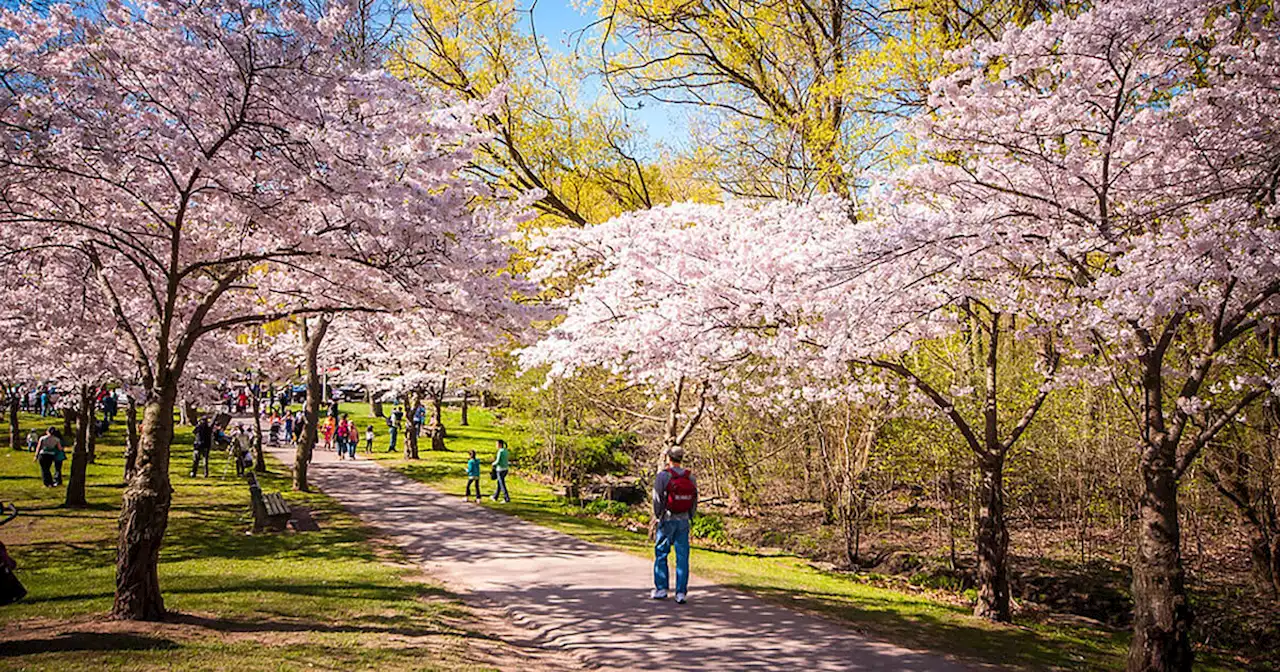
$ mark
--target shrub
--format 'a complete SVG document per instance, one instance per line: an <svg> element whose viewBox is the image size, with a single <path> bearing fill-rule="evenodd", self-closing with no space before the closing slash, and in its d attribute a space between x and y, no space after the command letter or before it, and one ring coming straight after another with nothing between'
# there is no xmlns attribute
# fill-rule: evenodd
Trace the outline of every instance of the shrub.
<svg viewBox="0 0 1280 672"><path fill-rule="evenodd" d="M573 460L574 471L581 474L592 474L601 475L613 473L625 473L632 462L625 450L634 445L636 436L631 433L610 433L598 436L587 437L576 442Z"/></svg>
<svg viewBox="0 0 1280 672"><path fill-rule="evenodd" d="M694 537L720 544L725 544L728 540L724 525L723 517L713 514L695 516L691 526L691 533Z"/></svg>
<svg viewBox="0 0 1280 672"><path fill-rule="evenodd" d="M584 512L593 515L606 515L614 517L623 517L629 513L631 507L624 503L605 499L599 499L587 503L583 508Z"/></svg>

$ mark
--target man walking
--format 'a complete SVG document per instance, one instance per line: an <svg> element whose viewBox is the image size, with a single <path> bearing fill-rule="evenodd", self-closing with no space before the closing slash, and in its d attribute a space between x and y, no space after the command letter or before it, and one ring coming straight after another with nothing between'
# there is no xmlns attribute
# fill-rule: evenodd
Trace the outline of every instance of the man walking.
<svg viewBox="0 0 1280 672"><path fill-rule="evenodd" d="M190 477L195 478L202 459L204 464L204 477L209 477L209 459L213 441L214 429L207 417L201 417L194 428L193 453L193 460L190 472Z"/></svg>
<svg viewBox="0 0 1280 672"><path fill-rule="evenodd" d="M400 408L396 407L387 419L387 423L389 436L389 447L386 452L393 452L396 450L397 438L403 414Z"/></svg>
<svg viewBox="0 0 1280 672"><path fill-rule="evenodd" d="M683 449L677 445L666 450L668 467L659 471L656 476L653 492L654 522L656 529L653 599L666 599L670 585L669 576L668 556L673 547L676 555L676 602L682 604L686 603L689 577L690 525L697 503L697 487L692 473L681 466L684 456Z"/></svg>

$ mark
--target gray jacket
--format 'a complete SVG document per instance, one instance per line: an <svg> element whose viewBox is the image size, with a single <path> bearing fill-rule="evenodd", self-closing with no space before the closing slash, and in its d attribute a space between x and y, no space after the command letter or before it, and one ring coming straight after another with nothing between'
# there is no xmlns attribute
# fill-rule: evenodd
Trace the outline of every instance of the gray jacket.
<svg viewBox="0 0 1280 672"><path fill-rule="evenodd" d="M676 519L691 520L698 504L695 497L693 508L688 512L682 513L673 513L666 510L666 490L671 478L671 473L666 469L661 469L656 476L653 491L653 509L655 518L661 521ZM680 473L689 471L681 467L670 467ZM696 489L697 485L695 477L691 473L689 477Z"/></svg>

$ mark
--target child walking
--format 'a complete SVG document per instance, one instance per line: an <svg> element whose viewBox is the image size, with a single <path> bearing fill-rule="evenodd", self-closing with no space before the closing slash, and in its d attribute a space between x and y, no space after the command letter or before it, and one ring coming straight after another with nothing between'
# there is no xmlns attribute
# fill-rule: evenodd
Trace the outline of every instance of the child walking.
<svg viewBox="0 0 1280 672"><path fill-rule="evenodd" d="M365 453L373 453L373 446L375 438L374 426L368 424L365 435Z"/></svg>
<svg viewBox="0 0 1280 672"><path fill-rule="evenodd" d="M480 487L480 462L477 458L474 449L469 452L470 458L467 463L466 468L466 473L468 478L464 497L464 501L470 500L472 486L474 483L475 491L475 502L480 503L482 495Z"/></svg>

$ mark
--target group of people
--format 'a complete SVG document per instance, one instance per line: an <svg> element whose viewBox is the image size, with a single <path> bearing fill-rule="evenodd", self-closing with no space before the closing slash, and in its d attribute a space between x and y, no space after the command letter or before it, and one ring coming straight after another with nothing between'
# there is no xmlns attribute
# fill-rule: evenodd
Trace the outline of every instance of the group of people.
<svg viewBox="0 0 1280 672"><path fill-rule="evenodd" d="M297 442L301 440L305 423L305 415L301 410L289 412L286 407L283 413L273 410L269 412L267 419L269 424L268 440L273 445L277 445L283 442Z"/></svg>
<svg viewBox="0 0 1280 672"><path fill-rule="evenodd" d="M490 478L496 482L492 500L497 502L500 496L506 504L510 502L510 494L507 489L506 480L510 467L510 454L505 441L498 439L496 443L495 457L491 465ZM466 468L467 482L463 500L470 501L474 490L474 501L480 503L482 495L481 486L481 463L475 450L470 450Z"/></svg>
<svg viewBox="0 0 1280 672"><path fill-rule="evenodd" d="M359 429L350 419L348 414L332 415L327 419L323 429L324 448L331 451L336 448L339 459L356 459L356 453L359 442ZM372 453L375 436L373 425L368 425L365 432L365 453Z"/></svg>
<svg viewBox="0 0 1280 672"><path fill-rule="evenodd" d="M15 395L19 402L19 407L21 411L47 417L60 413L59 404L68 402L53 383L44 383L16 387L5 391L7 395ZM102 412L102 419L109 423L114 422L123 394L121 390L102 387L94 391L95 409Z"/></svg>
<svg viewBox="0 0 1280 672"><path fill-rule="evenodd" d="M27 450L33 453L33 460L39 464L44 487L62 486L62 465L67 459L67 449L74 441L74 437L64 437L60 428L50 426L42 432L31 428L26 435L25 444ZM90 430L96 436L103 434L115 420L119 405L118 395L122 395L122 391L101 387L94 392L91 414ZM10 394L19 394L20 406L28 412L36 412L45 417L56 414L57 392L53 385L34 385L24 394L10 390Z"/></svg>
<svg viewBox="0 0 1280 672"><path fill-rule="evenodd" d="M224 446L236 469L237 474L242 475L254 465L255 454L253 448L255 437L245 425L240 425L228 433L225 428L217 425L206 416L199 419L193 430L193 458L189 476L195 478L203 465L203 476L208 478L210 456L215 445Z"/></svg>
<svg viewBox="0 0 1280 672"><path fill-rule="evenodd" d="M43 435L39 435L33 430L27 435L27 446L35 454L34 459L40 467L44 487L56 487L62 485L62 465L67 459L62 437L60 431L55 427L48 427Z"/></svg>
<svg viewBox="0 0 1280 672"><path fill-rule="evenodd" d="M296 401L296 395L292 386L285 384L278 389L274 383L269 384L264 396L262 383L240 384L223 380L218 386L220 403L228 414L237 414L242 415L250 411L255 398L265 400L265 412L284 417L289 413L288 407Z"/></svg>
<svg viewBox="0 0 1280 672"><path fill-rule="evenodd" d="M224 389L221 395L223 404L227 413L234 413L243 414L248 410L252 402L252 395L256 394L254 387L246 386L242 386L237 389Z"/></svg>
<svg viewBox="0 0 1280 672"><path fill-rule="evenodd" d="M21 407L24 412L37 413L44 418L56 413L59 394L55 385L45 385L34 385L20 396Z"/></svg>
<svg viewBox="0 0 1280 672"><path fill-rule="evenodd" d="M340 459L355 459L361 438L359 428L350 418L349 414L341 413L337 401L333 399L328 406L326 417L319 429L318 436L323 450L336 451ZM282 413L272 409L266 414L269 425L268 439L275 446L282 442L300 442L304 432L306 417L303 411L288 411L287 406ZM364 453L372 453L376 437L374 425L368 425L364 432ZM394 451L396 442L397 426L389 416L387 420L390 436L390 444L389 451Z"/></svg>

